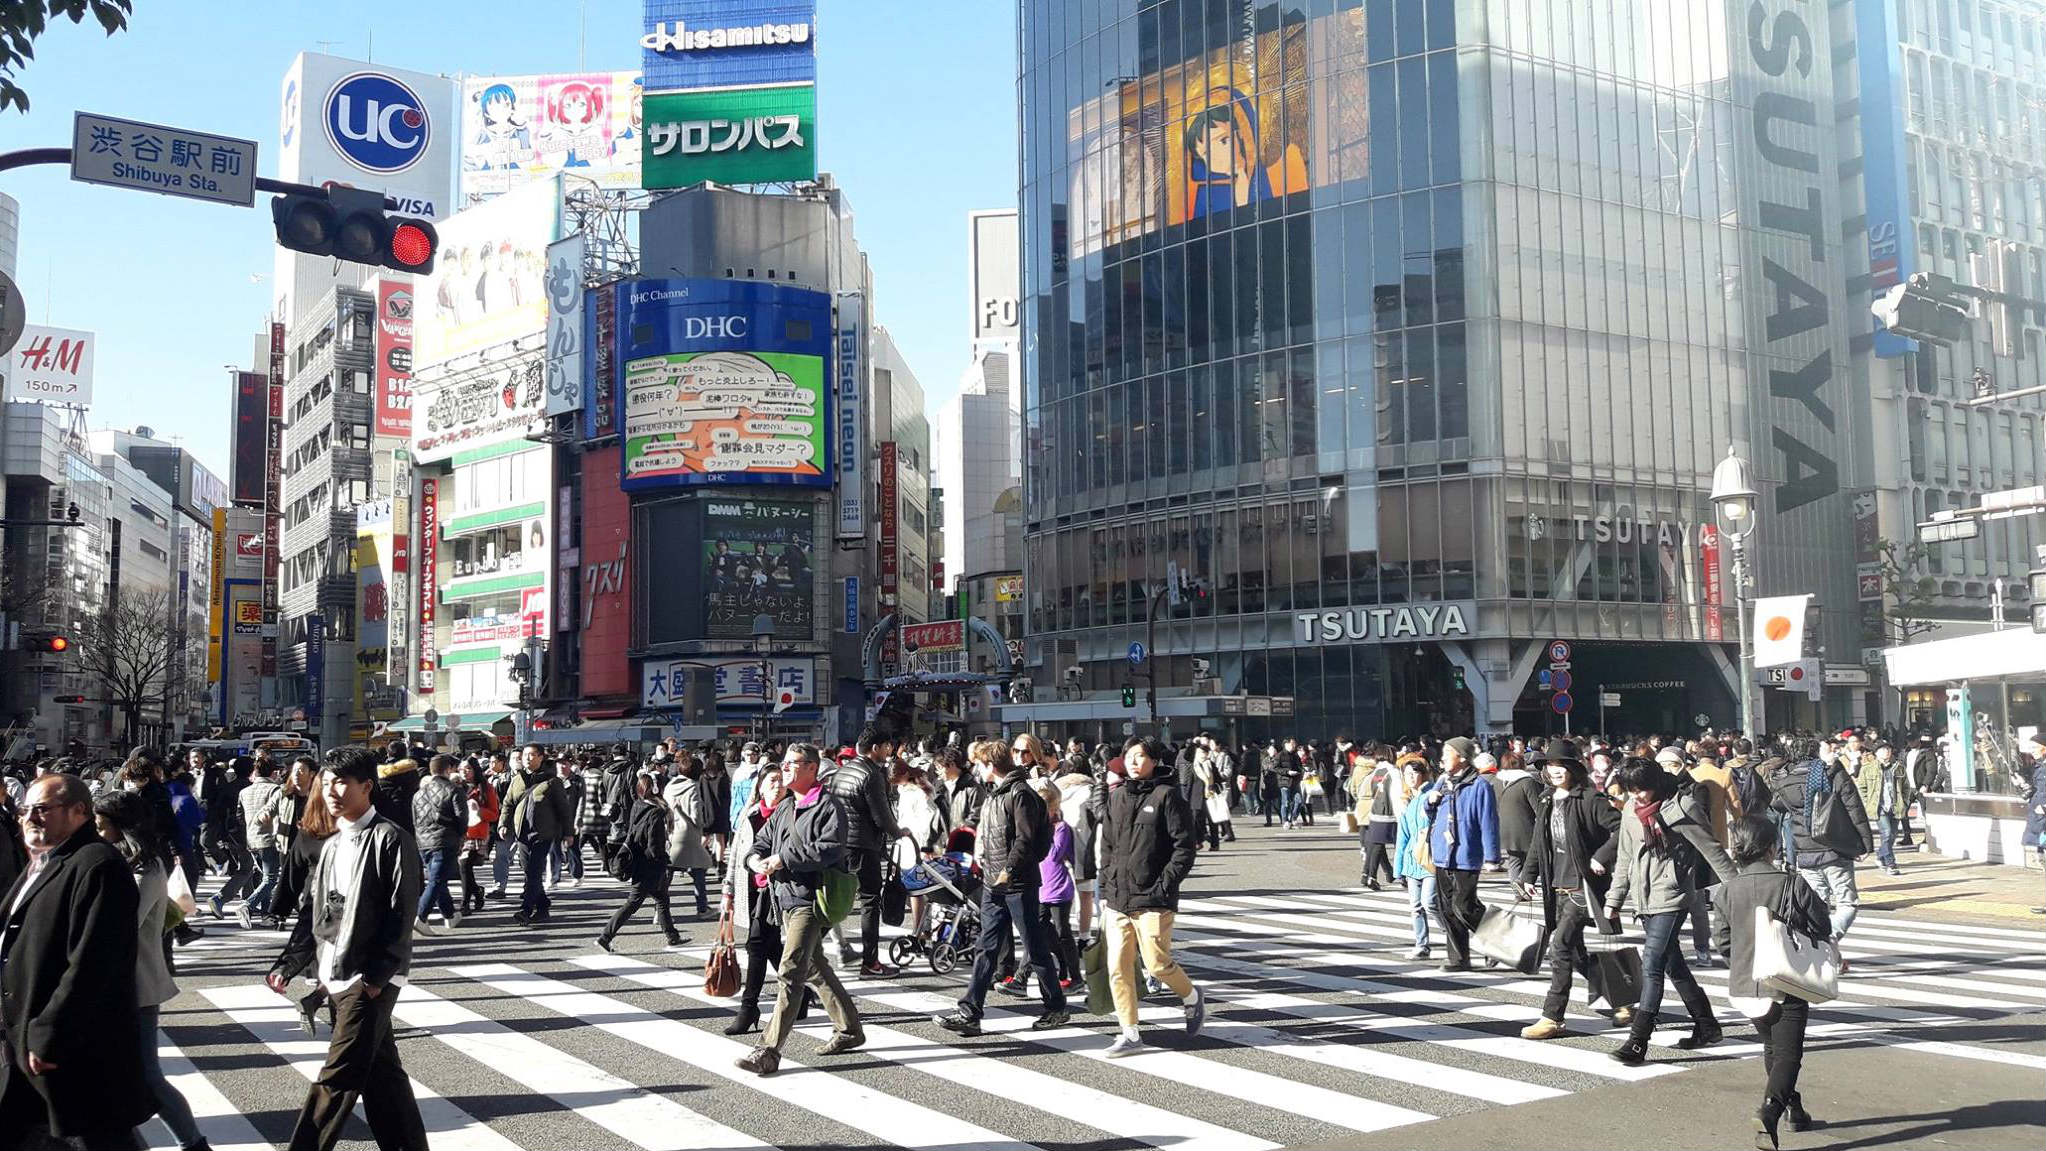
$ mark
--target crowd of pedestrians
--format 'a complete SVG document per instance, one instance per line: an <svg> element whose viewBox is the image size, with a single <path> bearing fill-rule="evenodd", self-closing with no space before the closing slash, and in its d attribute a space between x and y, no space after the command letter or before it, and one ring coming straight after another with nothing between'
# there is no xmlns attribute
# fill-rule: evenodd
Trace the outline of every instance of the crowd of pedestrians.
<svg viewBox="0 0 2046 1151"><path fill-rule="evenodd" d="M327 1019L330 1050L299 1115L293 1148L331 1148L358 1101L382 1145L423 1148L424 1133L391 1029L417 935L454 934L520 884L509 923L530 930L549 923L555 891L599 867L626 890L594 942L607 952L647 906L668 950L687 947L670 894L686 882L696 921L718 920L713 961L731 964L732 1036L760 1030L769 971L776 975L775 1010L741 1067L773 1076L792 1027L819 1006L833 1025L825 1055L861 1048L866 1030L838 972L870 980L897 974L880 952L883 920L923 932L934 910L905 878L938 860L971 879L971 975L953 1010L934 1021L960 1038L979 1037L990 992L1040 1001L1034 1030L1067 1028L1081 999L1116 1016L1110 1059L1145 1050L1138 1009L1147 995L1174 995L1190 1036L1202 1029L1207 1001L1172 955L1179 893L1203 851L1226 851L1239 816L1287 830L1313 824L1315 809L1357 835L1364 888L1403 887L1414 922L1410 959L1432 960L1439 930L1444 972L1515 962L1548 967L1548 994L1521 1036L1542 1041L1569 1034L1573 984L1582 977L1626 1036L1611 1053L1621 1063L1644 1063L1670 985L1689 1018L1683 1049L1718 1044L1724 1029L1694 970L1729 967L1727 1009L1753 1023L1765 1049L1766 1090L1756 1117L1759 1146L1812 1122L1796 1089L1809 1004L1752 976L1758 907L1789 931L1835 946L1854 924L1861 860L1894 873L1918 779L1888 744L1856 732L1829 739L1651 741L1451 739L1397 746L1284 741L1233 749L1204 734L1175 748L1152 736L1094 748L1037 737L914 746L883 718L835 754L814 744L551 751L537 746L457 758L397 744L292 758L135 755L94 779L47 762L31 780L9 779L0 857L6 916L0 947L7 1057L0 1069L0 1146L136 1147L135 1125L158 1114L187 1150L207 1144L155 1057L158 1011L175 993L176 944L198 937L202 915L289 932L267 982L293 999L308 1034ZM1538 955L1501 957L1485 932L1502 913L1540 923ZM1587 935L1617 936L1625 914L1642 926L1638 973L1614 970ZM1506 903L1487 907L1480 877L1501 872ZM208 871L222 880L210 899L194 896Z"/></svg>

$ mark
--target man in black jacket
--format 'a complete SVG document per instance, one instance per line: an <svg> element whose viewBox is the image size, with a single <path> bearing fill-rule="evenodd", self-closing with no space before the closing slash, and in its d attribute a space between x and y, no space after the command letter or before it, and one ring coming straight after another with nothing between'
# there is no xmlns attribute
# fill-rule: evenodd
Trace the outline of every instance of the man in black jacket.
<svg viewBox="0 0 2046 1151"><path fill-rule="evenodd" d="M1045 803L1030 786L1027 768L1019 766L1001 740L976 742L971 753L977 763L987 766L992 785L981 813L976 849L984 878L976 956L971 980L954 1013L933 1019L942 1027L962 1036L979 1036L985 996L1010 953L1014 932L1020 929L1025 955L1036 972L1045 1011L1033 1025L1036 1030L1053 1030L1070 1022L1064 995L1038 915L1039 865L1050 846L1052 829Z"/></svg>
<svg viewBox="0 0 2046 1151"><path fill-rule="evenodd" d="M1801 739L1788 748L1784 762L1768 781L1774 813L1792 834L1783 846L1796 870L1829 907L1834 942L1841 940L1858 914L1858 892L1853 863L1874 849L1866 808L1850 774L1840 762L1835 747L1828 742Z"/></svg>
<svg viewBox="0 0 2046 1151"><path fill-rule="evenodd" d="M1537 765L1545 780L1537 797L1526 871L1541 882L1544 919L1550 930L1548 956L1551 980L1540 1020L1521 1031L1522 1038L1540 1041L1565 1034L1564 1022L1575 970L1591 978L1591 958L1582 941L1585 927L1595 925L1601 934L1618 934L1618 927L1603 915L1618 845L1617 832L1620 815L1606 795L1592 788L1574 742L1562 738L1550 740ZM1616 1023L1632 1023L1632 1004L1614 1003Z"/></svg>
<svg viewBox="0 0 2046 1151"><path fill-rule="evenodd" d="M414 835L424 877L414 928L418 934L435 935L427 920L437 905L448 928L459 927L463 918L453 905L449 882L455 873L457 857L467 833L468 811L466 796L452 778L456 763L452 756L439 753L430 760L428 776L411 799Z"/></svg>
<svg viewBox="0 0 2046 1151"><path fill-rule="evenodd" d="M1115 1059L1145 1050L1138 1027L1139 998L1135 978L1139 952L1148 975L1171 989L1183 1002L1188 1035L1197 1034L1206 1016L1203 997L1171 955L1171 933L1180 888L1197 858L1198 842L1193 814L1166 771L1169 752L1161 739L1146 737L1130 740L1122 754L1126 782L1108 794L1098 833L1103 932L1107 940L1109 980L1121 1032L1104 1054Z"/></svg>
<svg viewBox="0 0 2046 1151"><path fill-rule="evenodd" d="M138 891L120 855L94 833L90 790L77 776L54 774L38 779L22 799L22 821L31 862L0 902L0 1015L6 1035L5 1060L0 1065L0 1147L141 1148L133 1128L156 1111L145 1077L137 1027Z"/></svg>
<svg viewBox="0 0 2046 1151"><path fill-rule="evenodd" d="M359 1097L379 1147L427 1148L426 1134L392 1031L393 1007L409 971L413 921L421 885L418 855L410 834L377 813L371 802L379 765L374 750L353 744L329 752L319 782L321 797L340 826L322 845L301 897L301 909L310 916L310 938L295 939L266 982L281 995L290 977L309 966L334 1005L335 1021L326 1062L311 1086L293 1133L290 1151L332 1151Z"/></svg>
<svg viewBox="0 0 2046 1151"><path fill-rule="evenodd" d="M879 935L884 881L883 861L893 840L912 837L900 827L894 814L889 774L902 738L894 728L877 722L867 724L858 738L855 757L831 769L824 783L845 807L848 827L848 851L844 869L856 875L860 884L857 907L860 935L859 959L862 978L891 977L897 970L879 960ZM842 943L841 961L851 959Z"/></svg>

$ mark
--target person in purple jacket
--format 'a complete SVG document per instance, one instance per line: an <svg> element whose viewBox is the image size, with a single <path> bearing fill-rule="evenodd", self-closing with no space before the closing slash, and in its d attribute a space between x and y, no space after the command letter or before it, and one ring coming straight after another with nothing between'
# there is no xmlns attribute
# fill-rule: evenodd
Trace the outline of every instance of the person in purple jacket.
<svg viewBox="0 0 2046 1151"><path fill-rule="evenodd" d="M1492 789L1475 769L1476 748L1472 740L1461 736L1446 740L1441 755L1442 775L1424 797L1429 811L1430 852L1436 868L1436 910L1445 930L1446 958L1441 970L1448 972L1469 971L1469 938L1484 911L1477 894L1480 869L1500 869L1499 820Z"/></svg>
<svg viewBox="0 0 2046 1151"><path fill-rule="evenodd" d="M1071 914L1076 892L1073 831L1062 817L1061 793L1050 779L1034 781L1032 788L1043 799L1052 828L1051 848L1040 864L1039 917L1042 937L1048 941L1055 960L1061 989L1073 989L1081 978L1078 950L1072 927Z"/></svg>

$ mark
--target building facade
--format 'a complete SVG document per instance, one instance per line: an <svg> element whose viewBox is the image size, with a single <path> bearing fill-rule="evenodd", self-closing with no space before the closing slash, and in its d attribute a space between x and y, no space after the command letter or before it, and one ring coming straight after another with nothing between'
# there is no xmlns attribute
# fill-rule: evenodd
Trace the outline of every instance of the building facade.
<svg viewBox="0 0 2046 1151"><path fill-rule="evenodd" d="M1853 36L1851 15L1778 0L1713 10L1670 0L1578 12L1531 0L1410 0L1404 3L1026 3L1021 4L1022 317L1028 657L1040 699L1073 681L1093 707L1057 713L1097 723L1136 716L1106 702L1131 675L1130 644L1150 639L1147 674L1169 696L1206 660L1223 693L1296 699L1287 730L1322 736L1590 728L1681 731L1735 722L1738 680L1730 554L1711 526L1710 474L1730 445L1754 462L1765 499L1753 550L1759 593L1813 592L1820 607L1814 641L1850 680L1860 652L1850 492L1868 478L1868 409L1854 373L1866 361L1869 324L1849 293L1851 148L1833 128L1852 91L1832 60ZM1848 722L1866 703L1846 686L1799 714L1772 692L1771 722ZM1749 37L1751 21L1789 39Z"/></svg>

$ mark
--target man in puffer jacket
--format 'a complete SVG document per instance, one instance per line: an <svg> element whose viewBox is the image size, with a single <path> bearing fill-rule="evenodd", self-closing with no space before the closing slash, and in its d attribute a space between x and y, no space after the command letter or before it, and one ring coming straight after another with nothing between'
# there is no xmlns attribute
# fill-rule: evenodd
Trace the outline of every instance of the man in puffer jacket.
<svg viewBox="0 0 2046 1151"><path fill-rule="evenodd" d="M451 777L456 765L453 756L435 755L430 762L429 774L420 784L411 802L414 837L422 861L423 883L416 911L415 932L425 935L435 934L426 921L437 905L448 928L460 927L462 916L454 907L449 886L467 830L468 805L464 792Z"/></svg>
<svg viewBox="0 0 2046 1151"><path fill-rule="evenodd" d="M1109 982L1121 1031L1104 1055L1116 1059L1146 1050L1138 1028L1139 993L1135 968L1140 955L1147 973L1181 997L1188 1035L1198 1034L1206 1015L1203 997L1171 955L1171 935L1180 889L1198 855L1195 821L1171 774L1166 745L1154 736L1130 740L1121 757L1127 781L1104 797L1098 832L1103 933L1107 939Z"/></svg>
<svg viewBox="0 0 2046 1151"><path fill-rule="evenodd" d="M860 940L858 956L862 978L888 977L896 971L879 960L879 934L884 877L882 861L895 840L910 837L898 824L891 801L890 767L900 746L900 734L876 721L867 725L858 738L857 756L831 769L824 783L845 808L847 828L847 857L843 869L856 875L859 882L858 913Z"/></svg>
<svg viewBox="0 0 2046 1151"><path fill-rule="evenodd" d="M405 742L394 740L388 745L385 760L378 770L379 778L372 795L372 802L379 815L389 820L409 833L415 833L412 810L412 800L419 788L421 781L419 761L411 756Z"/></svg>

